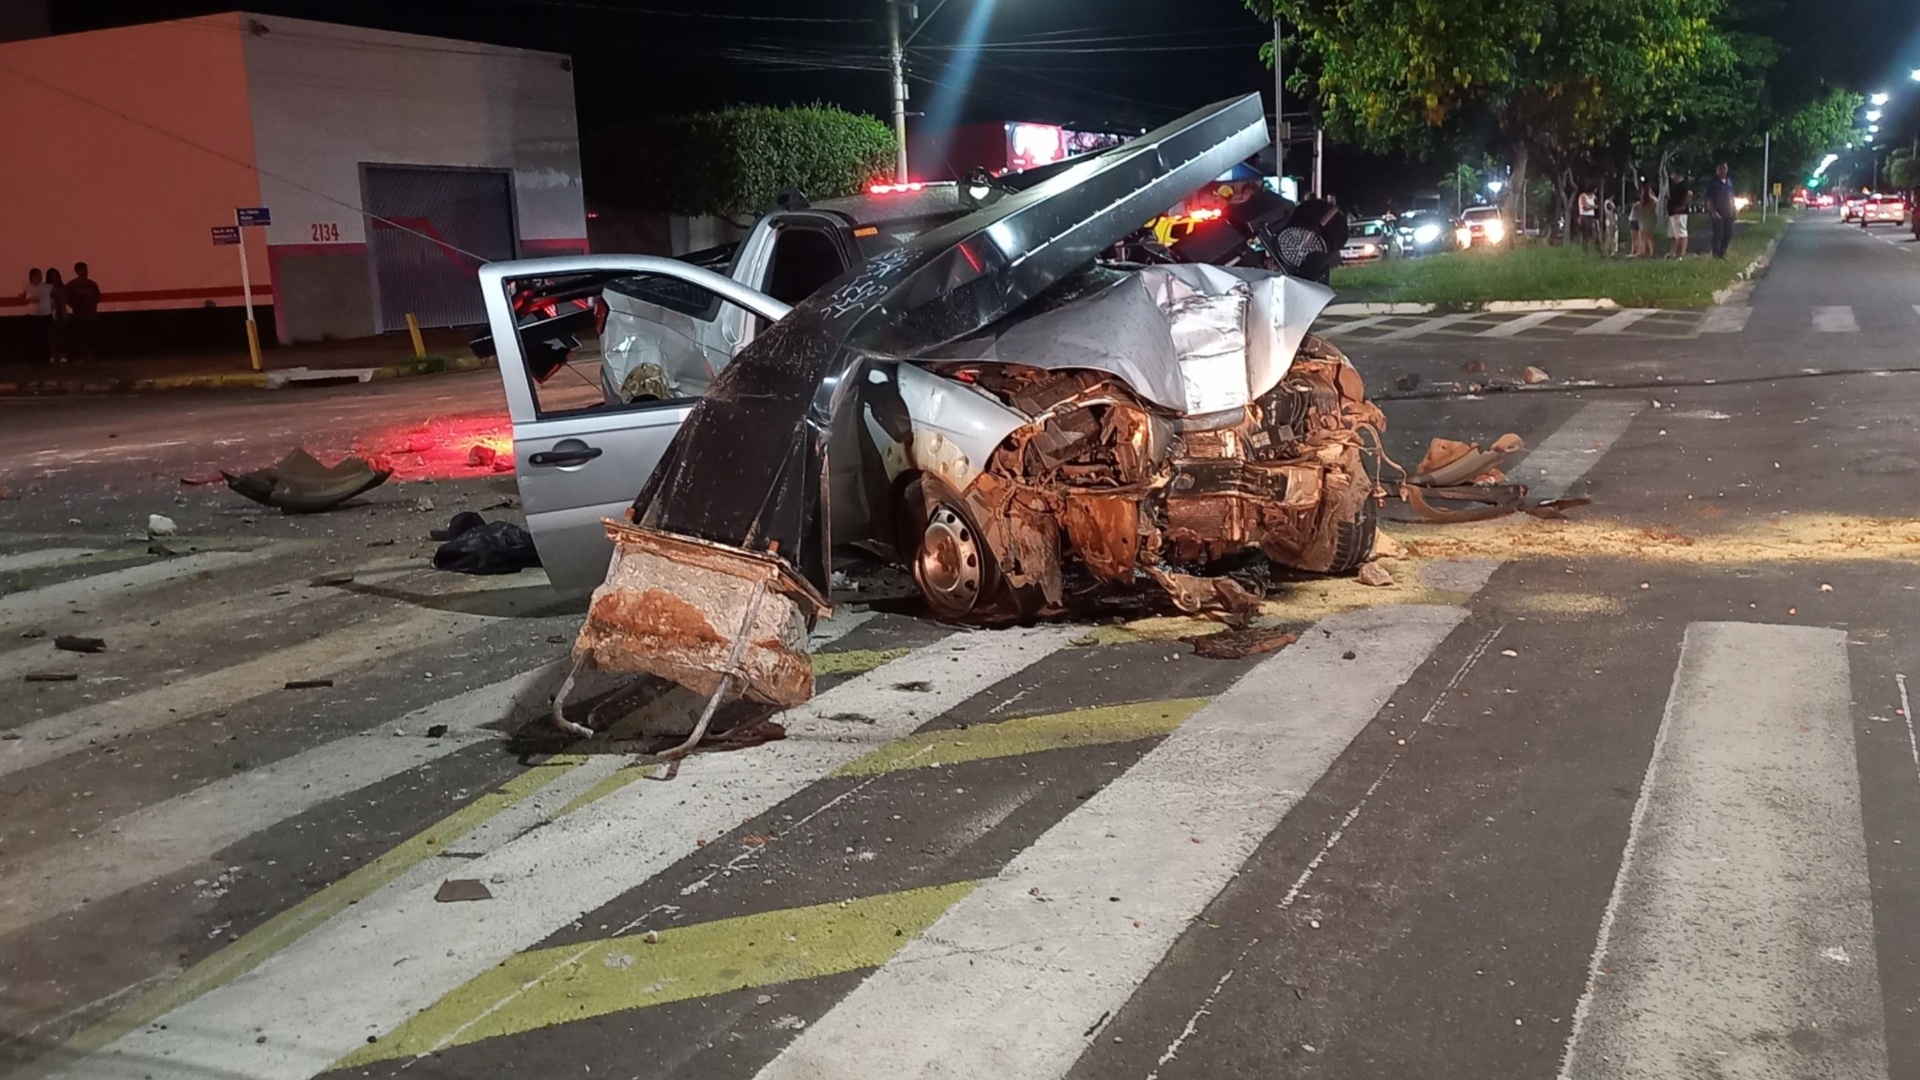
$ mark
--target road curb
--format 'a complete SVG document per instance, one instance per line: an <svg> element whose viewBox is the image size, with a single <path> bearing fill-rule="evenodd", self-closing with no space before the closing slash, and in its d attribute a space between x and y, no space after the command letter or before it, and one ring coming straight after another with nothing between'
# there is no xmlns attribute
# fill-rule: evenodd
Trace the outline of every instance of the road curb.
<svg viewBox="0 0 1920 1080"><path fill-rule="evenodd" d="M1333 316L1406 315L1420 315L1432 313L1437 305L1426 303L1350 302L1331 304L1323 310L1322 314Z"/></svg>
<svg viewBox="0 0 1920 1080"><path fill-rule="evenodd" d="M1784 236L1784 232L1771 240L1765 250L1740 271L1733 282L1726 287L1713 293L1713 302L1715 306L1723 305L1737 297L1743 297L1750 292L1754 279L1765 273Z"/></svg>
<svg viewBox="0 0 1920 1080"><path fill-rule="evenodd" d="M321 380L350 379L363 382L478 370L495 366L493 360L474 357L431 357L381 367L346 369L290 369L274 372L251 372L113 379L52 379L0 382L0 396L50 396L92 394L123 394L186 390L281 389L297 383Z"/></svg>

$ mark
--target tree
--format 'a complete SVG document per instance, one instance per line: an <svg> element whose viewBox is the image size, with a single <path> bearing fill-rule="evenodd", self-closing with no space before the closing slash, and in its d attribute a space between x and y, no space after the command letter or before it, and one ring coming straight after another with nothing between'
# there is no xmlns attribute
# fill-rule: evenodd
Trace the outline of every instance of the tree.
<svg viewBox="0 0 1920 1080"><path fill-rule="evenodd" d="M822 105L777 108L745 107L649 121L601 133L588 143L587 165L596 200L619 209L698 216L751 217L768 210L782 189L797 188L812 199L854 194L876 179L890 176L896 155L893 131L877 119Z"/></svg>
<svg viewBox="0 0 1920 1080"><path fill-rule="evenodd" d="M1539 151L1560 179L1595 145L1606 142L1643 101L1657 98L1694 77L1721 0L1244 0L1253 10L1289 23L1288 39L1311 66L1311 81L1327 123L1338 133L1376 149L1407 149L1421 145L1435 128L1465 113L1479 111L1495 121L1512 162L1512 193L1525 192L1529 157ZM1296 72L1291 81L1298 89L1309 87L1308 73Z"/></svg>
<svg viewBox="0 0 1920 1080"><path fill-rule="evenodd" d="M1784 174L1803 174L1814 168L1819 158L1830 152L1837 152L1853 133L1857 112L1867 101L1861 94L1837 88L1828 88L1816 98L1784 118L1776 130L1772 150L1778 171Z"/></svg>

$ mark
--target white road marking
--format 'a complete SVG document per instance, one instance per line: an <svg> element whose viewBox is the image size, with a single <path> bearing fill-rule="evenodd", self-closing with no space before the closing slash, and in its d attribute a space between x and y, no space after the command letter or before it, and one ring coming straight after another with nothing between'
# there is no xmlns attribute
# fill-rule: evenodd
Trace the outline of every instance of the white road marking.
<svg viewBox="0 0 1920 1080"><path fill-rule="evenodd" d="M1744 305L1722 305L1708 309L1703 317L1697 332L1702 334L1715 333L1738 333L1744 330L1752 314L1752 307Z"/></svg>
<svg viewBox="0 0 1920 1080"><path fill-rule="evenodd" d="M1332 336L1385 323L1391 321L1391 317L1385 314L1361 318L1329 327L1323 332L1327 336Z"/></svg>
<svg viewBox="0 0 1920 1080"><path fill-rule="evenodd" d="M0 865L0 936L91 899L98 900L190 866L243 839L334 798L359 790L494 736L480 730L483 725L524 719L546 709L546 698L538 690L559 680L558 662L490 684L413 711L390 724L351 735L122 816L93 830L86 839L40 850ZM424 738L427 727L445 723L449 733L438 739Z"/></svg>
<svg viewBox="0 0 1920 1080"><path fill-rule="evenodd" d="M1134 766L1068 815L808 1028L759 1074L765 1080L862 1076L1053 1078L1064 1074L1091 1041L1087 1032L1128 999L1199 913L1409 676L1468 614L1462 607L1384 606L1330 616L1291 648L1263 662L1195 714Z"/></svg>
<svg viewBox="0 0 1920 1080"><path fill-rule="evenodd" d="M271 554L270 547L249 551L213 551L162 560L48 585L0 597L0 628L29 624L48 617L63 614L69 607L90 605L119 598L132 591L155 587L200 573L230 568L263 560Z"/></svg>
<svg viewBox="0 0 1920 1080"><path fill-rule="evenodd" d="M433 882L372 896L247 974L172 1013L76 1065L65 1075L95 1079L203 1080L208 1075L242 1075L258 1080L308 1078L509 956L527 948L698 850L697 841L720 836L866 752L910 733L926 721L1054 653L1075 634L1069 627L956 634L834 688L780 717L790 736L746 754L701 755L685 761L675 782L639 782L464 865L462 875L487 881L495 897L486 903L444 905L433 901Z"/></svg>
<svg viewBox="0 0 1920 1080"><path fill-rule="evenodd" d="M1484 338L1498 338L1511 337L1556 318L1562 313L1557 310L1548 310L1529 313L1501 323L1479 332L1476 336Z"/></svg>
<svg viewBox="0 0 1920 1080"><path fill-rule="evenodd" d="M1906 675L1897 673L1895 677L1901 703L1901 711L1909 737L1910 753L1915 766L1916 778L1920 780L1920 737L1916 737L1916 726L1908 693Z"/></svg>
<svg viewBox="0 0 1920 1080"><path fill-rule="evenodd" d="M1587 326L1575 331L1575 335L1607 335L1621 333L1639 321L1656 313L1657 309L1630 308L1621 310Z"/></svg>
<svg viewBox="0 0 1920 1080"><path fill-rule="evenodd" d="M8 554L0 554L0 573L15 572L41 568L76 559L98 554L99 548L51 548Z"/></svg>
<svg viewBox="0 0 1920 1080"><path fill-rule="evenodd" d="M1845 305L1814 306L1811 312L1814 332L1831 333L1849 333L1858 331L1859 327L1852 307Z"/></svg>
<svg viewBox="0 0 1920 1080"><path fill-rule="evenodd" d="M1920 304L1914 304L1913 307L1916 313L1916 314L1920 314Z"/></svg>
<svg viewBox="0 0 1920 1080"><path fill-rule="evenodd" d="M873 619L878 613L870 609L857 611L842 608L830 618L816 625L809 637L808 650L817 650L823 646L834 642Z"/></svg>
<svg viewBox="0 0 1920 1080"><path fill-rule="evenodd" d="M496 621L491 617L439 611L403 608L385 618L370 618L309 641L275 651L246 662L21 725L13 729L21 738L0 743L0 777L87 749L92 744L156 728L281 689L287 681L332 676L368 662L388 658L438 644Z"/></svg>
<svg viewBox="0 0 1920 1080"><path fill-rule="evenodd" d="M1478 312L1460 312L1423 320L1411 326L1396 330L1372 339L1369 344L1410 340L1447 327L1477 318Z"/></svg>
<svg viewBox="0 0 1920 1080"><path fill-rule="evenodd" d="M1845 632L1821 628L1735 623L1698 623L1688 626L1672 687L1591 961L1587 989L1576 1008L1560 1073L1563 1080L1633 1080L1698 1075L1883 1078L1888 1075L1854 737L1850 717L1850 675Z"/></svg>
<svg viewBox="0 0 1920 1080"><path fill-rule="evenodd" d="M1560 498L1627 430L1642 407L1638 401L1603 400L1590 402L1538 446L1528 451L1517 468L1508 470L1514 478L1526 484L1530 495L1543 499Z"/></svg>

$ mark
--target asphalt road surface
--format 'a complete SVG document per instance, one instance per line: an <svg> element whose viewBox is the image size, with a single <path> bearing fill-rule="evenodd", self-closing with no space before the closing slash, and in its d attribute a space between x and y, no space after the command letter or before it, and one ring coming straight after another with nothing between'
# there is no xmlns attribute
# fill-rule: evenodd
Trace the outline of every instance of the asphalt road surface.
<svg viewBox="0 0 1920 1080"><path fill-rule="evenodd" d="M484 579L433 572L427 531L461 508L510 516L511 478L465 467L467 446L506 438L493 375L449 376L373 388L0 403L0 1065L17 1075L170 1080L331 1076L737 1078L1920 1077L1920 753L1910 701L1920 694L1920 258L1912 244L1815 219L1796 224L1753 294L1668 333L1521 330L1345 339L1390 416L1393 454L1415 460L1428 438L1521 435L1532 449L1514 472L1538 492L1591 495L1573 520L1385 526L1408 550L1389 589L1310 579L1280 588L1265 614L1301 632L1293 647L1234 661L1202 658L1182 638L1207 626L1143 612L1014 630L962 632L928 620L882 575L817 630L818 697L785 715L788 740L690 758L671 780L634 758L635 740L563 741L539 720L584 605L553 595L538 572ZM283 519L190 478L267 463L294 445L393 452L403 478L330 515ZM615 731L669 724L687 704L669 694ZM182 534L149 553L148 514L173 516ZM1531 364L1553 376L1540 388L1490 391ZM104 637L95 655L55 650L58 633Z"/></svg>

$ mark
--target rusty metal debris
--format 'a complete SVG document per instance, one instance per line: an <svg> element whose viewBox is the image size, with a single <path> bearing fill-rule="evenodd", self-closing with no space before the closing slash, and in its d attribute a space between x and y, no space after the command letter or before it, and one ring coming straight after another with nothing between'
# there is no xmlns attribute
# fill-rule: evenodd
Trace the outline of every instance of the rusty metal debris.
<svg viewBox="0 0 1920 1080"><path fill-rule="evenodd" d="M1436 437L1417 468L1405 476L1398 490L1402 499L1427 521L1446 524L1489 520L1521 511L1541 517L1559 517L1564 509L1588 504L1587 499L1559 499L1527 504L1525 485L1509 481L1501 469L1510 458L1526 449L1519 436L1508 432L1484 450L1479 445Z"/></svg>
<svg viewBox="0 0 1920 1080"><path fill-rule="evenodd" d="M331 467L322 464L303 448L297 448L275 465L253 472L237 474L222 471L222 475L231 490L257 503L279 509L288 514L324 512L340 505L385 482L391 474L390 470L375 468L362 458L349 456Z"/></svg>
<svg viewBox="0 0 1920 1080"><path fill-rule="evenodd" d="M1180 639L1193 645L1195 655L1215 659L1237 659L1274 651L1298 642L1298 634L1273 628L1254 628L1250 627L1188 637Z"/></svg>

